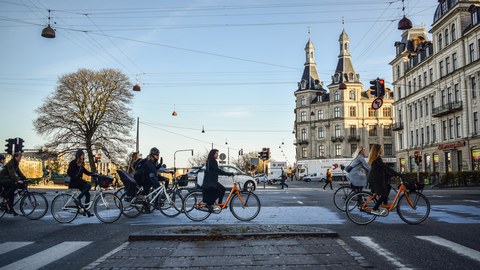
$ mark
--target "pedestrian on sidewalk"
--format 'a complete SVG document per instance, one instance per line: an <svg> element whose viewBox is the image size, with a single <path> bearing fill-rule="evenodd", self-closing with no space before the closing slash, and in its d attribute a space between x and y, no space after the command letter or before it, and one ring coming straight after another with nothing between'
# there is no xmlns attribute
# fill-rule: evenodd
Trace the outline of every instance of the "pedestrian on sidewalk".
<svg viewBox="0 0 480 270"><path fill-rule="evenodd" d="M287 177L283 167L281 169L282 173L281 171L280 181L281 189L285 189L284 188L285 185L288 189L288 184L285 183L287 179Z"/></svg>
<svg viewBox="0 0 480 270"><path fill-rule="evenodd" d="M330 185L331 190L333 190L332 181L333 183L333 177L331 172L330 169L327 169L326 174L326 179L325 184L323 188L325 191L325 188L329 183Z"/></svg>

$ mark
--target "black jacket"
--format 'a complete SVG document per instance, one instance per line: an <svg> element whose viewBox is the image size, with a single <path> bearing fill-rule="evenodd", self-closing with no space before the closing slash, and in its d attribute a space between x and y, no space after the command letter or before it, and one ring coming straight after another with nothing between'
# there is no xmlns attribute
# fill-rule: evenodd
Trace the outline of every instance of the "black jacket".
<svg viewBox="0 0 480 270"><path fill-rule="evenodd" d="M82 179L84 173L85 174L89 176L93 174L87 170L84 166L80 166L77 164L77 160L72 160L69 164L67 172L67 175L71 178L69 186L71 188L76 188L80 189L81 188L87 183L86 181Z"/></svg>
<svg viewBox="0 0 480 270"><path fill-rule="evenodd" d="M148 158L143 159L145 160L141 160L138 162L142 164L137 168L134 175L134 179L139 182L142 183L146 183L143 181L157 181L158 183L158 174L157 170L158 166L157 162Z"/></svg>
<svg viewBox="0 0 480 270"><path fill-rule="evenodd" d="M19 168L19 162L14 158L12 158L5 166L3 170L0 173L0 184L6 183L11 181L16 183L20 180L25 180L26 178Z"/></svg>
<svg viewBox="0 0 480 270"><path fill-rule="evenodd" d="M371 165L371 169L368 176L368 183L370 184L372 191L382 196L388 196L389 190L387 180L388 182L389 177L394 176L401 176L401 174L397 172L385 164L379 156Z"/></svg>
<svg viewBox="0 0 480 270"><path fill-rule="evenodd" d="M212 160L207 161L205 173L204 178L202 185L202 189L216 188L216 187L218 183L218 175L233 175L230 173L228 173L220 169L216 160L214 159L210 159Z"/></svg>

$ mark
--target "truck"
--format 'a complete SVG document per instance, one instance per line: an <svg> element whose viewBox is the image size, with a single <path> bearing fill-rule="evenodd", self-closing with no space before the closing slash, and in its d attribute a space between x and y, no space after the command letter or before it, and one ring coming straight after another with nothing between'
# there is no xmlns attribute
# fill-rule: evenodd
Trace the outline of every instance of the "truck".
<svg viewBox="0 0 480 270"><path fill-rule="evenodd" d="M326 178L326 173L327 169L331 170L334 181L342 181L346 172L341 170L342 166L347 167L353 159L351 158L335 158L333 159L324 159L302 160L298 161L296 166L297 170L297 178L301 180L306 179L306 181L317 179L321 181Z"/></svg>
<svg viewBox="0 0 480 270"><path fill-rule="evenodd" d="M273 183L279 181L280 181L280 177L282 172L282 168L286 171L287 166L287 162L282 161L278 162L276 161L272 161L268 163L267 168L268 175L267 178L269 183Z"/></svg>

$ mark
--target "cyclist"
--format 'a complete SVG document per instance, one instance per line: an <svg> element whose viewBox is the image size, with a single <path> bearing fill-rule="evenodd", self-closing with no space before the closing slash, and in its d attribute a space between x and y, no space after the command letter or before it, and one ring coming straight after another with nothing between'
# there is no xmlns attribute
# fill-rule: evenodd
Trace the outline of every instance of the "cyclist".
<svg viewBox="0 0 480 270"><path fill-rule="evenodd" d="M139 161L134 175L134 178L137 183L144 188L142 195L147 195L149 192L151 187L157 188L160 186L158 176L157 168L160 155L159 149L155 147L152 147L149 154L146 158Z"/></svg>
<svg viewBox="0 0 480 270"><path fill-rule="evenodd" d="M387 211L385 208L379 209L382 203L387 203L388 197L390 190L390 186L388 182L391 176L401 176L401 174L395 171L391 168L386 165L381 159L382 151L381 145L377 144L374 144L370 151L368 162L371 166L370 172L368 176L368 182L370 185L373 193L375 193L380 197L377 201L376 205L372 209L371 213L375 215L382 215L382 212Z"/></svg>
<svg viewBox="0 0 480 270"><path fill-rule="evenodd" d="M353 189L361 191L367 184L367 176L370 171L370 166L364 157L365 153L364 148L365 147L361 146L354 152L353 159L349 166L353 167L346 175L347 179L349 180L351 184Z"/></svg>
<svg viewBox="0 0 480 270"><path fill-rule="evenodd" d="M69 188L73 188L78 189L82 192L76 197L81 204L81 200L85 195L85 204L84 206L89 204L91 196L89 192L92 186L84 180L82 178L84 173L85 174L91 177L92 173L85 168L85 155L82 149L78 149L75 154L75 159L70 162L68 167L67 174L70 178ZM94 216L87 211L87 216Z"/></svg>
<svg viewBox="0 0 480 270"><path fill-rule="evenodd" d="M5 155L1 154L0 155L0 173L4 168L6 159Z"/></svg>
<svg viewBox="0 0 480 270"><path fill-rule="evenodd" d="M4 168L0 173L0 186L4 188L4 197L6 200L7 210L6 212L15 216L18 214L13 210L14 196L15 191L19 185L23 185L23 180L27 179L20 169L19 166L22 156L22 154L17 152L18 153L14 153L12 159L6 164Z"/></svg>
<svg viewBox="0 0 480 270"><path fill-rule="evenodd" d="M207 159L205 173L202 185L203 196L203 200L207 207L210 212L215 212L220 211L220 207L216 205L214 207L213 205L216 199L218 199L218 203L222 203L224 195L226 190L224 186L218 182L218 175L223 175L232 176L235 174L222 171L218 166L217 160L219 151L216 149L212 149L209 153Z"/></svg>

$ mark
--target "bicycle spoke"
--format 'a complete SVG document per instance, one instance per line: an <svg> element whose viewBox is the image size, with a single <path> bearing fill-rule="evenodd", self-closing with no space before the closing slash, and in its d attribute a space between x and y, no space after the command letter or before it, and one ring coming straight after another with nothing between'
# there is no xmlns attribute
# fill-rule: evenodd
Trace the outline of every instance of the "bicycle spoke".
<svg viewBox="0 0 480 270"><path fill-rule="evenodd" d="M402 220L409 224L420 224L428 218L430 211L430 204L427 198L422 193L416 192L412 192L403 195L399 200L397 207L397 212Z"/></svg>
<svg viewBox="0 0 480 270"><path fill-rule="evenodd" d="M20 209L24 216L25 216L29 219L33 220L37 220L43 217L47 213L48 209L48 202L44 195L36 192L27 192L22 198L20 202Z"/></svg>
<svg viewBox="0 0 480 270"><path fill-rule="evenodd" d="M201 191L193 191L186 196L183 203L183 211L188 218L194 221L200 221L204 220L209 217L211 213L207 211L205 204L203 204L202 199L203 201L203 196Z"/></svg>
<svg viewBox="0 0 480 270"><path fill-rule="evenodd" d="M59 194L53 199L51 207L51 213L55 220L61 223L68 223L72 221L77 217L78 213L78 208L75 203L72 195L68 194Z"/></svg>
<svg viewBox="0 0 480 270"><path fill-rule="evenodd" d="M97 197L94 203L94 212L98 219L105 223L110 223L114 222L119 219L122 214L122 209L123 209L121 201L117 196L112 193L105 193L101 192L99 197Z"/></svg>
<svg viewBox="0 0 480 270"><path fill-rule="evenodd" d="M244 221L249 221L255 218L259 214L261 207L260 201L257 195L251 192L245 193L238 193L234 195L231 199L230 204L230 210L233 215L238 219Z"/></svg>
<svg viewBox="0 0 480 270"><path fill-rule="evenodd" d="M371 199L372 194L365 192L357 192L359 193L354 193L350 195L346 202L345 207L348 218L353 222L360 225L365 225L370 223L375 220L376 216L370 213L376 203L376 198Z"/></svg>

